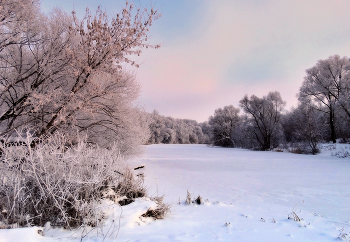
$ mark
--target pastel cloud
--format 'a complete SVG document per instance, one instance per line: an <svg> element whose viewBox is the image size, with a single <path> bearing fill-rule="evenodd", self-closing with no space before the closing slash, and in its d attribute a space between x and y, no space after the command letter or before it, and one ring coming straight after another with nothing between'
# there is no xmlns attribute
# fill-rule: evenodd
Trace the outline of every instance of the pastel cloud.
<svg viewBox="0 0 350 242"><path fill-rule="evenodd" d="M192 118L204 121L216 108L231 104L237 105L239 100L246 94L266 95L268 91L280 91L284 99L291 105L295 105L297 101L295 96L303 80L305 69L309 68L315 64L318 59L323 59L334 54L347 55L350 50L350 30L348 10L350 6L350 2L345 0L331 1L322 0L294 1L281 1L277 0L263 1L206 1L201 13L196 15L193 33L187 33L173 41L168 39L162 48L145 54L146 63L139 69L139 78L143 86L142 99L147 102L152 99L152 105L162 114L184 118ZM162 36L157 32L157 37Z"/></svg>
<svg viewBox="0 0 350 242"><path fill-rule="evenodd" d="M222 0L218 1L206 0L165 0L152 2L162 13L163 17L156 21L151 31L151 43L162 43L163 47L157 50L145 50L138 62L144 62L137 71L137 76L142 86L140 102L149 112L156 108L161 114L174 117L195 119L203 121L213 114L215 109L230 104L238 106L238 102L245 94L262 96L271 91L279 91L290 106L297 103L296 94L303 80L305 69L312 67L320 59L324 59L334 54L350 56L350 29L349 18L350 0ZM68 12L73 3L76 9L88 3L92 9L96 6L96 1L63 0L59 3ZM112 1L100 0L103 7L110 10L123 6L123 0ZM145 6L150 5L148 0L139 0L134 3ZM43 0L43 4L53 4L48 0Z"/></svg>

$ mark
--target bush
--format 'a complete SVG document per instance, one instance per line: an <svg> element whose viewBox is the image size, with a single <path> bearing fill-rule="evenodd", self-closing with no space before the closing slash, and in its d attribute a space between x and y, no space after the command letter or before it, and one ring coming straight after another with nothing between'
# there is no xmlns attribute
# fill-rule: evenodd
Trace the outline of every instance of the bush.
<svg viewBox="0 0 350 242"><path fill-rule="evenodd" d="M31 147L32 139L28 131L26 139L21 138L21 145L15 145L4 142L0 143L1 154L0 168L1 172L0 177L0 219L3 226L11 227L15 226L44 226L45 222L50 222L52 226L62 226L66 228L77 227L84 223L93 226L99 218L94 208L96 202L108 196L112 193L115 198L123 197L132 198L145 196L145 191L140 180L135 179L131 172L125 165L118 149L112 147L108 150L89 145L81 139L73 146L67 143L64 136L57 134L47 139L43 142L38 141L35 148Z"/></svg>
<svg viewBox="0 0 350 242"><path fill-rule="evenodd" d="M155 202L157 205L157 207L155 208L149 208L145 213L140 216L145 217L151 217L155 219L164 219L165 215L170 211L170 205L163 203L164 195L160 197L154 197L150 199Z"/></svg>
<svg viewBox="0 0 350 242"><path fill-rule="evenodd" d="M320 148L319 150L318 145L311 145L307 142L294 142L296 143L292 143L290 147L288 149L289 152L297 154L311 154L315 155L319 153L320 153Z"/></svg>

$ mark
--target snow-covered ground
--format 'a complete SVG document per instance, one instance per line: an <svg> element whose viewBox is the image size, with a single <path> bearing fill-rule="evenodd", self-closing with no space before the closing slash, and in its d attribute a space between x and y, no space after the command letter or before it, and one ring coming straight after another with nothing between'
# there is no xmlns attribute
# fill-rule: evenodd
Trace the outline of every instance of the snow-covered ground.
<svg viewBox="0 0 350 242"><path fill-rule="evenodd" d="M138 199L136 202L122 208L106 202L100 205L109 218L103 231L96 229L84 236L89 230L67 231L47 227L43 229L44 237L38 234L38 228L0 230L0 241L82 241L97 241L255 241L336 241L350 241L350 158L339 158L333 155L344 154L350 145L337 144L334 150L333 145L325 146L321 154L315 156L276 152L265 152L213 147L202 145L156 145L146 146L145 156L130 162L131 166L145 165L145 169L137 171L145 173L145 183L151 196L165 195L165 202L171 204L171 213L163 220L142 219L138 217L150 207L155 206L155 202ZM194 199L199 195L208 201L203 205L184 205L188 190ZM295 221L287 217L298 217L302 221Z"/></svg>

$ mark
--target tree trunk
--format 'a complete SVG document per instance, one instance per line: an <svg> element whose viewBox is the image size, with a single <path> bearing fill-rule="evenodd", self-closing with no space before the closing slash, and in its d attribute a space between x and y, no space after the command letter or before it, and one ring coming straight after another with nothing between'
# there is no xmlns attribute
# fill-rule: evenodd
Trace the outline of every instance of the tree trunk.
<svg viewBox="0 0 350 242"><path fill-rule="evenodd" d="M270 135L268 135L264 137L264 141L263 150L266 151L270 149L271 138Z"/></svg>
<svg viewBox="0 0 350 242"><path fill-rule="evenodd" d="M334 143L336 143L336 137L334 123L334 114L332 108L330 110L330 120L331 136L331 141Z"/></svg>

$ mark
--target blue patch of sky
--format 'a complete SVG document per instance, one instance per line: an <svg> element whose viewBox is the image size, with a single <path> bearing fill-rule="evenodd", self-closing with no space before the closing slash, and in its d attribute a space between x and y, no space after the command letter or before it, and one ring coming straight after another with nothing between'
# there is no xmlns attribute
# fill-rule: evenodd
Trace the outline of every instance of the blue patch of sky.
<svg viewBox="0 0 350 242"><path fill-rule="evenodd" d="M43 12L48 13L54 8L56 7L60 8L69 13L73 11L74 10L79 18L82 18L84 15L87 7L93 12L98 8L96 7L101 6L103 10L108 12L109 13L114 14L119 13L122 8L125 7L125 1L118 0L114 1L100 1L88 0L84 1L78 0L64 0L56 1L46 0L42 0L41 3L41 8Z"/></svg>
<svg viewBox="0 0 350 242"><path fill-rule="evenodd" d="M167 0L155 4L155 8L162 14L162 16L155 25L155 31L160 32L165 40L171 41L178 38L180 36L191 33L196 24L196 19L200 9L201 8L200 1L196 1L176 0L178 1Z"/></svg>
<svg viewBox="0 0 350 242"><path fill-rule="evenodd" d="M205 1L201 0L195 0L191 1L183 0L162 0L164 1L156 0L151 1L149 0L138 0L133 2L136 7L147 8L149 11L152 7L160 13L163 16L157 20L151 28L150 34L162 42L167 43L177 42L176 40L195 31L194 29L200 20ZM120 13L121 9L125 7L125 0L119 0L112 1L104 0L99 1L91 0L84 1L80 0L61 0L56 2L49 0L42 0L41 5L42 12L49 13L54 7L58 7L69 13L74 9L80 19L85 15L85 11L87 6L93 14L95 10L99 6L111 16Z"/></svg>
<svg viewBox="0 0 350 242"><path fill-rule="evenodd" d="M255 84L270 80L283 79L287 76L287 71L285 63L287 58L291 57L292 53L290 49L286 48L286 43L268 43L256 47L247 52L244 56L234 58L229 67L224 74L223 79L223 84L235 84L239 83L250 84Z"/></svg>
<svg viewBox="0 0 350 242"><path fill-rule="evenodd" d="M261 83L261 81L267 80L270 78L276 78L276 70L278 70L278 66L274 63L270 61L266 60L258 59L254 59L254 56L252 56L252 60L248 60L244 62L237 63L233 66L227 70L225 77L225 84L235 84L239 83L250 84L254 84Z"/></svg>

